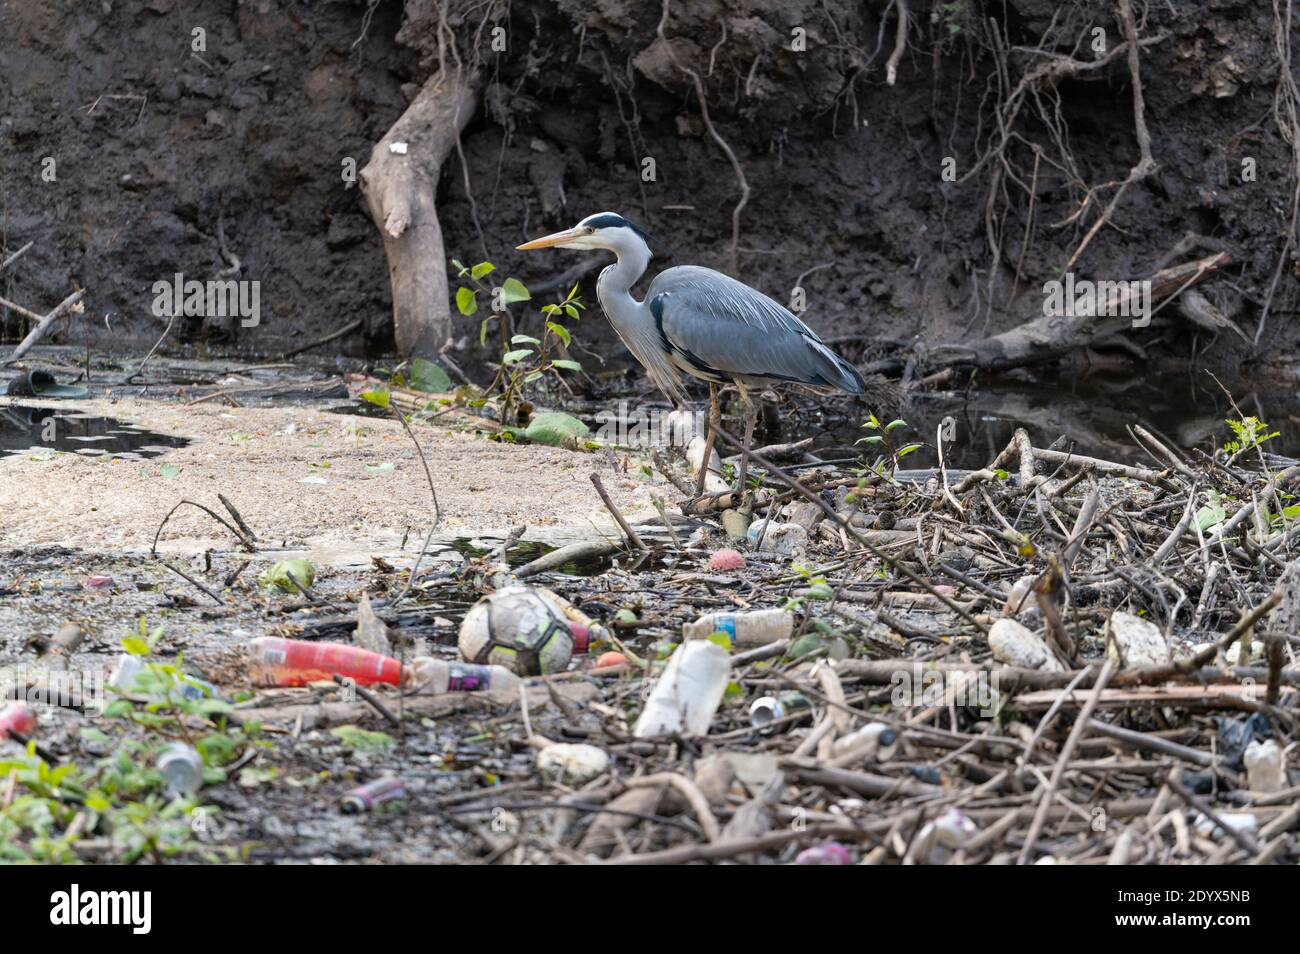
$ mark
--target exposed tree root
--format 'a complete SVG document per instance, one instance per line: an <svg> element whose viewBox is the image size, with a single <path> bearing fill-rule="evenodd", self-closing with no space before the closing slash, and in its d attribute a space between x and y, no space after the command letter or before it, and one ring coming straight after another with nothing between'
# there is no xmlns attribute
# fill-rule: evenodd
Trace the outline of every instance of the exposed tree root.
<svg viewBox="0 0 1300 954"><path fill-rule="evenodd" d="M732 212L732 235L728 253L728 270L734 276L738 275L738 255L741 215L750 198L751 191L742 167L735 153L713 124L710 117L703 84L697 72L681 64L677 59L664 30L669 17L669 0L663 0L661 17L657 29L657 33L674 65L689 77L693 84L700 106L702 120L710 136L728 158L741 190L741 197Z"/></svg>
<svg viewBox="0 0 1300 954"><path fill-rule="evenodd" d="M987 370L1000 370L1022 366L1059 357L1075 349L1106 338L1130 326L1132 319L1123 299L1125 292L1120 292L1118 297L1110 298L1093 309L1073 315L1051 315L1038 318L970 346L954 347L948 355L936 362L940 365L968 365ZM1165 269L1150 277L1152 299L1172 299L1185 290L1221 270L1231 261L1228 254L1220 253L1206 258Z"/></svg>

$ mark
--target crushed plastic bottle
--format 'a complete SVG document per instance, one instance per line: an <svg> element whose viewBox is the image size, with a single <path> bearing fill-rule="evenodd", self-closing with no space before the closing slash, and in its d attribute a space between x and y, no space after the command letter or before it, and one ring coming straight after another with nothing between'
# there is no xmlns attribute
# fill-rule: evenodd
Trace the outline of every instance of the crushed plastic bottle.
<svg viewBox="0 0 1300 954"><path fill-rule="evenodd" d="M788 638L793 634L794 616L789 610L769 609L741 613L712 613L701 617L696 621L683 624L682 631L684 639L706 639L715 632L723 632L729 636L734 647L757 647Z"/></svg>
<svg viewBox="0 0 1300 954"><path fill-rule="evenodd" d="M681 644L669 660L653 687L634 729L635 738L644 738L677 733L690 736L706 735L722 699L730 676L730 654L720 646L707 640L691 640Z"/></svg>
<svg viewBox="0 0 1300 954"><path fill-rule="evenodd" d="M375 683L400 684L403 668L398 660L352 646L333 643L321 643L270 637L258 637L249 642L248 665L250 679L254 685L284 687L303 686L316 681L329 680L336 675L352 678L358 685L369 685Z"/></svg>
<svg viewBox="0 0 1300 954"><path fill-rule="evenodd" d="M517 694L521 681L518 675L501 666L476 664L425 657L417 657L410 664L411 681L425 693L437 695L446 693L485 692L504 696Z"/></svg>

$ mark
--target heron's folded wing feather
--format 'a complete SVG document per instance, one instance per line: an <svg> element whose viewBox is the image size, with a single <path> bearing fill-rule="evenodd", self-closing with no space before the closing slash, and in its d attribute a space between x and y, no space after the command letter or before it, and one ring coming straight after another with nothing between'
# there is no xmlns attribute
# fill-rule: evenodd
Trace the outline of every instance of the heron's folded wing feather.
<svg viewBox="0 0 1300 954"><path fill-rule="evenodd" d="M807 326L781 305L746 285L711 269L683 266L663 272L651 285L646 299L666 345L692 365L727 376L738 375L804 383L856 391L861 380L853 368L827 348Z"/></svg>

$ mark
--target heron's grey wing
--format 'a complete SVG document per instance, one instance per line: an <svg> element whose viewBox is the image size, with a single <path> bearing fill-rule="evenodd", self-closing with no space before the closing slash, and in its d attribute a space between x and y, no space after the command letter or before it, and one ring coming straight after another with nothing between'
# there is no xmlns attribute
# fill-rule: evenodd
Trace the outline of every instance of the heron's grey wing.
<svg viewBox="0 0 1300 954"><path fill-rule="evenodd" d="M665 344L678 360L703 377L728 380L736 376L758 380L787 381L860 393L865 385L854 367L830 350L802 321L778 303L746 285L714 270L693 266L682 266L662 272L651 284L646 300Z"/></svg>

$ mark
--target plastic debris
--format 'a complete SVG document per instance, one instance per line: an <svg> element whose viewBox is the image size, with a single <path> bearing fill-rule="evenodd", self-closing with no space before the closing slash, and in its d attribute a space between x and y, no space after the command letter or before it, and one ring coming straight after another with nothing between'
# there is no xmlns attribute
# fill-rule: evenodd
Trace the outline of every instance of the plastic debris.
<svg viewBox="0 0 1300 954"><path fill-rule="evenodd" d="M832 755L836 758L842 758L852 753L859 753L863 761L886 762L897 752L898 734L896 730L882 723L871 723L853 732L836 739L832 746Z"/></svg>
<svg viewBox="0 0 1300 954"><path fill-rule="evenodd" d="M142 657L124 653L120 655L107 683L122 693L128 694L134 692L138 677L146 671L147 661ZM175 691L183 698L194 700L206 698L222 698L216 686L205 680L187 674L182 678L175 680Z"/></svg>
<svg viewBox="0 0 1300 954"><path fill-rule="evenodd" d="M248 663L250 680L254 685L287 687L304 686L312 682L332 679L336 675L348 678L363 686L377 683L400 684L402 676L402 666L398 660L352 646L333 643L313 642L270 637L258 637L249 642Z"/></svg>
<svg viewBox="0 0 1300 954"><path fill-rule="evenodd" d="M610 760L607 751L592 745L573 743L554 743L543 748L537 755L537 767L543 774L570 784L583 784L603 774L608 768Z"/></svg>
<svg viewBox="0 0 1300 954"><path fill-rule="evenodd" d="M945 813L924 825L914 840L909 856L916 863L935 865L945 865L955 852L979 830L974 822L955 808L949 808Z"/></svg>
<svg viewBox="0 0 1300 954"><path fill-rule="evenodd" d="M775 696L764 696L757 699L751 704L749 711L751 726L761 730L768 729L772 723L799 712L811 709L811 702L803 695L795 690Z"/></svg>
<svg viewBox="0 0 1300 954"><path fill-rule="evenodd" d="M198 752L190 745L180 742L175 742L164 748L157 759L157 768L162 775L169 794L176 796L183 796L197 791L203 785L203 761Z"/></svg>
<svg viewBox="0 0 1300 954"><path fill-rule="evenodd" d="M1286 784L1285 758L1283 751L1276 741L1270 739L1262 741L1256 740L1249 743L1244 753L1243 759L1248 775L1249 786L1252 791L1269 793L1282 791Z"/></svg>
<svg viewBox="0 0 1300 954"><path fill-rule="evenodd" d="M684 639L706 639L715 632L722 632L729 636L733 645L743 647L756 647L788 638L793 634L794 616L789 610L770 609L739 613L710 613L693 622L683 624L682 631Z"/></svg>
<svg viewBox="0 0 1300 954"><path fill-rule="evenodd" d="M1245 812L1221 812L1216 815L1224 824L1228 828L1239 833L1254 834L1258 828L1258 819L1254 814ZM1195 817L1194 826L1199 834L1209 836L1214 836L1221 831L1221 826L1207 816L1198 813Z"/></svg>
<svg viewBox="0 0 1300 954"><path fill-rule="evenodd" d="M809 535L807 529L797 523L777 523L764 519L753 522L748 528L747 541L761 551L787 557L796 555L806 550L809 544Z"/></svg>
<svg viewBox="0 0 1300 954"><path fill-rule="evenodd" d="M634 729L634 736L641 738L670 734L693 736L705 735L722 700L730 674L730 654L718 645L707 640L691 640L681 644L669 660L653 687Z"/></svg>
<svg viewBox="0 0 1300 954"><path fill-rule="evenodd" d="M716 448L711 449L704 487L704 492L709 494L724 493L731 488L721 475L723 467L719 453ZM686 458L692 475L698 474L704 461L704 452L708 440L703 436L694 436L687 445Z"/></svg>
<svg viewBox="0 0 1300 954"><path fill-rule="evenodd" d="M802 865L848 865L852 863L849 851L843 844L833 841L829 841L822 844L804 849L797 856L793 864Z"/></svg>
<svg viewBox="0 0 1300 954"><path fill-rule="evenodd" d="M386 802L405 799L407 794L403 781L395 776L386 776L355 788L342 797L340 807L344 814L357 814L367 812Z"/></svg>
<svg viewBox="0 0 1300 954"><path fill-rule="evenodd" d="M1239 719L1221 716L1215 720L1218 731L1218 750L1229 768L1237 770L1242 769L1245 752L1251 742L1268 738L1272 736L1272 726L1266 714L1257 712L1244 719Z"/></svg>
<svg viewBox="0 0 1300 954"><path fill-rule="evenodd" d="M521 680L516 674L502 666L477 664L437 659L429 657L418 657L410 663L411 681L417 688L428 694L475 692L488 692L495 695L512 696L517 693Z"/></svg>

